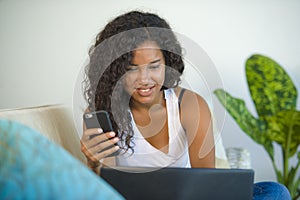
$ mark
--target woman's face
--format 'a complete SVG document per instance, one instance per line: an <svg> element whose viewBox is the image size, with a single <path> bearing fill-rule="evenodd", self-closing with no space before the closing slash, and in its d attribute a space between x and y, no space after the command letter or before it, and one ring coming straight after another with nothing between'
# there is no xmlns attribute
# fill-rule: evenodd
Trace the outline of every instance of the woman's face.
<svg viewBox="0 0 300 200"><path fill-rule="evenodd" d="M147 41L137 47L133 54L133 58L130 64L127 68L127 71L124 78L124 84L127 91L132 97L132 99L135 103L142 104L150 105L155 104L159 102L161 97L161 88L164 82L165 74L165 62L163 54L158 45L155 42Z"/></svg>

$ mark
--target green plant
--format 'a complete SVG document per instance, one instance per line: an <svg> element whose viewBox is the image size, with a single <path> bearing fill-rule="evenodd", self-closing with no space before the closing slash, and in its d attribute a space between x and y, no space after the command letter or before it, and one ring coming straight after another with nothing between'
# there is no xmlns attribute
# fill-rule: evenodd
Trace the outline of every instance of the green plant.
<svg viewBox="0 0 300 200"><path fill-rule="evenodd" d="M300 163L300 151L297 150L300 143L300 111L296 110L297 96L297 89L288 75L280 65L273 60L265 56L256 54L247 59L246 64L246 76L249 89L251 96L257 111L258 117L253 116L247 108L244 101L234 97L221 88L214 91L219 100L243 131L257 143L263 146L270 158L277 177L277 181L285 185L289 190L293 199L300 198L300 178L297 174ZM283 161L281 170L275 163L274 146L275 142L281 147ZM295 166L291 166L290 158L297 156L297 162Z"/></svg>

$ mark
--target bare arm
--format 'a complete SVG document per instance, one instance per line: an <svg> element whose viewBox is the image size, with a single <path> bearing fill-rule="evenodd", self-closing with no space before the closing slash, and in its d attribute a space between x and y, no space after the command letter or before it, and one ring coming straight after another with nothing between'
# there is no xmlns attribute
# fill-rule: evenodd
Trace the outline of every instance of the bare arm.
<svg viewBox="0 0 300 200"><path fill-rule="evenodd" d="M198 95L192 92L187 90L184 94L181 104L181 120L183 127L185 130L188 138L189 148L189 153L191 164L193 168L215 168L215 157L214 140L212 127L212 120L210 111L208 106L204 99Z"/></svg>

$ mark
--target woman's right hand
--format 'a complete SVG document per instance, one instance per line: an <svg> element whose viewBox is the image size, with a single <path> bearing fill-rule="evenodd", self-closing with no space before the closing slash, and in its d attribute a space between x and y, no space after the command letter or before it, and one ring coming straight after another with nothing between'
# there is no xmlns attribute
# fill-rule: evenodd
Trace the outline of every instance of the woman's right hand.
<svg viewBox="0 0 300 200"><path fill-rule="evenodd" d="M119 149L119 146L115 145L119 140L120 139L116 136L115 132L111 132L103 133L103 130L100 128L94 128L90 129L84 129L83 134L81 141L81 150L87 158L88 164L91 167L97 167L101 164L99 161L109 155L115 152Z"/></svg>

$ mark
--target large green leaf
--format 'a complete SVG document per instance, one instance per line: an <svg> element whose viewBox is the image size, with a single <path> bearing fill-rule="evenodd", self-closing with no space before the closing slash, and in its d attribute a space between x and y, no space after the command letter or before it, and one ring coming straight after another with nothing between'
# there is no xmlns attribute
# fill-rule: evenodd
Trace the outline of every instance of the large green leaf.
<svg viewBox="0 0 300 200"><path fill-rule="evenodd" d="M246 65L246 75L250 92L256 108L258 115L261 117L273 115L280 111L285 110L296 109L297 91L295 86L289 76L279 64L273 60L265 56L256 54L252 56L247 60Z"/></svg>
<svg viewBox="0 0 300 200"><path fill-rule="evenodd" d="M297 151L298 147L300 143L300 111L292 110L285 110L277 113L276 115L269 117L266 118L267 122L268 122L267 135L269 139L276 142L282 146L285 151L289 151L289 153L288 157L292 157Z"/></svg>
<svg viewBox="0 0 300 200"><path fill-rule="evenodd" d="M259 117L255 118L247 109L243 100L233 97L225 91L221 89L215 90L216 95L228 112L238 124L242 130L256 142L264 146L270 157L279 182L285 184L291 193L293 199L300 198L300 181L298 171L300 164L300 153L298 150L300 143L300 111L296 110L297 95L297 90L289 76L279 64L267 57L260 55L253 55L246 61L246 75L249 89ZM273 141L279 144L282 149L283 164L282 171L278 168L274 159ZM296 152L299 160L294 168L289 165L289 159L295 155Z"/></svg>
<svg viewBox="0 0 300 200"><path fill-rule="evenodd" d="M218 89L214 91L214 92L222 104L244 132L249 136L255 141L260 144L263 145L269 154L272 160L273 160L273 153L274 155L272 141L270 141L266 134L267 130L266 131L267 126L265 122L259 119L256 119L249 111L246 107L244 101L240 99L236 98L235 98L228 93L222 89Z"/></svg>

